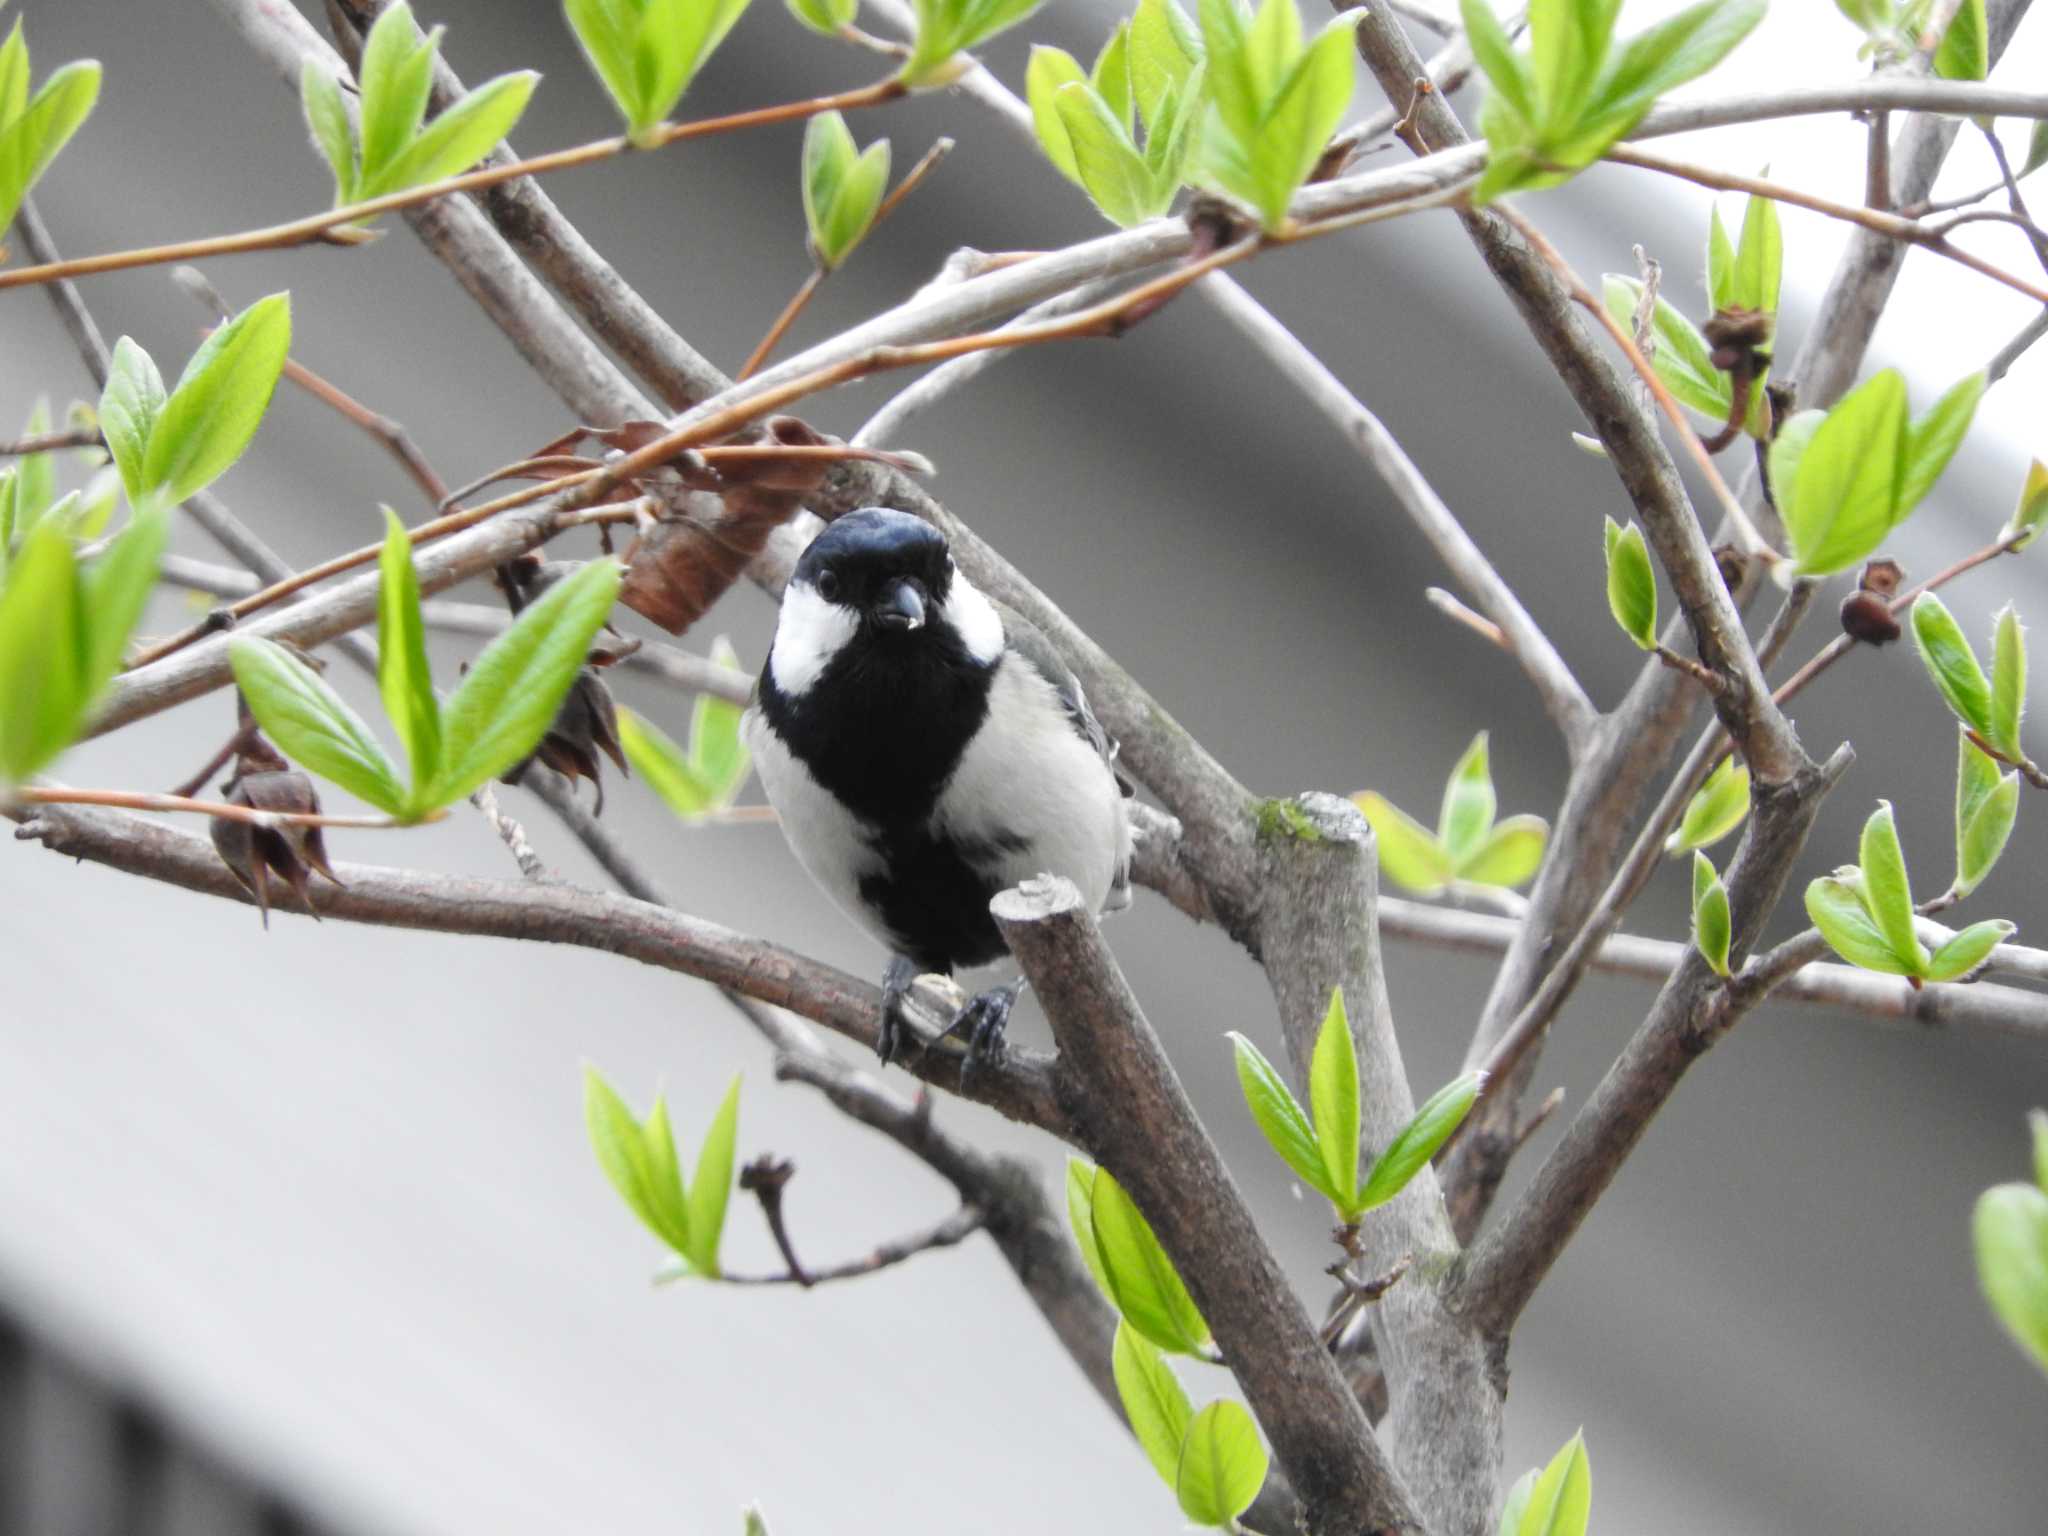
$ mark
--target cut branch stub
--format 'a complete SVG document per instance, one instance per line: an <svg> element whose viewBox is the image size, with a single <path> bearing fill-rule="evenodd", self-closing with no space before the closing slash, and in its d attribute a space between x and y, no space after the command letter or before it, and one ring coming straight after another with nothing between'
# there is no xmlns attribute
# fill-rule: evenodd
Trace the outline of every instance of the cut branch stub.
<svg viewBox="0 0 2048 1536"><path fill-rule="evenodd" d="M629 551L621 601L674 635L684 633L746 570L778 526L787 521L822 483L830 461L799 456L784 460L771 457L721 467L717 489L724 513L715 525L680 519L664 519L644 534ZM765 442L786 447L818 447L831 441L794 417L774 417L764 424Z"/></svg>

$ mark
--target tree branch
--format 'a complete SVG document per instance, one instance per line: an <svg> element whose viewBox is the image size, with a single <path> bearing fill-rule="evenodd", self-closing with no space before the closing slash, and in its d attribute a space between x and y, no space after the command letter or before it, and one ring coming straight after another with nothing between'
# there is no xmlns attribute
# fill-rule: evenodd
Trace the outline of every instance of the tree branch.
<svg viewBox="0 0 2048 1536"><path fill-rule="evenodd" d="M1361 1409L1256 1226L1106 946L1093 916L1070 881L1041 879L998 895L991 906L998 925L1044 1005L1060 1049L1054 1083L1081 1141L1125 1187L1154 1230L1187 1285L1302 1502L1307 1529L1382 1532L1419 1525L1419 1515L1379 1448Z"/></svg>

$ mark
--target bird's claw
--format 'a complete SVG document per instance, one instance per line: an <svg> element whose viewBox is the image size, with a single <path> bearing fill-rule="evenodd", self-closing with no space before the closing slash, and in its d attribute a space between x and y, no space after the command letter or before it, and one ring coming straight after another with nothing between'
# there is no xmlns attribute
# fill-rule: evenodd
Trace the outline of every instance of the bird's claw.
<svg viewBox="0 0 2048 1536"><path fill-rule="evenodd" d="M893 956L885 973L876 1048L880 1063L886 1067L897 1057L908 1032L903 1005L918 973L918 967L905 957Z"/></svg>
<svg viewBox="0 0 2048 1536"><path fill-rule="evenodd" d="M971 999L961 1008L950 1025L934 1040L933 1045L957 1035L964 1035L967 1042L961 1065L960 1078L963 1088L979 1068L1001 1059L1008 1019L1024 984L1020 981L985 991Z"/></svg>

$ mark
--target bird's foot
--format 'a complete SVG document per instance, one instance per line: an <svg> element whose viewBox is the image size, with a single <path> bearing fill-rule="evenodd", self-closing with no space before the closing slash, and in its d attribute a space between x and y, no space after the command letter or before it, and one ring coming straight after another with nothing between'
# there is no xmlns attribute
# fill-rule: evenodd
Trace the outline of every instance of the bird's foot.
<svg viewBox="0 0 2048 1536"><path fill-rule="evenodd" d="M880 1063L886 1067L897 1056L907 1035L903 1004L919 972L917 965L904 955L891 956L882 985L882 1001L876 1047Z"/></svg>
<svg viewBox="0 0 2048 1536"><path fill-rule="evenodd" d="M982 992L968 1001L933 1044L960 1034L966 1036L967 1046L961 1065L961 1082L963 1087L980 1067L1001 1059L1004 1048L1004 1037L1009 1017L1027 982L1021 976L1013 982Z"/></svg>

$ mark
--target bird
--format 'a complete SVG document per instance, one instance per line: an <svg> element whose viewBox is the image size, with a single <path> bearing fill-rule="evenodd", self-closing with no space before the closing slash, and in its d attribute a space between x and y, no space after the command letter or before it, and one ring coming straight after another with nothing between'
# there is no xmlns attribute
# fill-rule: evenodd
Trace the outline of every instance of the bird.
<svg viewBox="0 0 2048 1536"><path fill-rule="evenodd" d="M774 636L742 727L761 781L797 859L837 906L888 949L877 1052L886 1065L904 1045L902 1003L916 976L989 965L1006 952L988 903L1001 890L1046 872L1070 879L1095 911L1115 911L1130 904L1129 784L1116 769L1116 746L1092 712L1081 685L1043 633L1022 615L983 594L958 568L943 532L907 512L865 506L830 522L799 557L784 593ZM1024 983L1022 978L973 996L940 1038L962 1032L968 1041L963 1073L1001 1053L1008 1016Z"/></svg>

